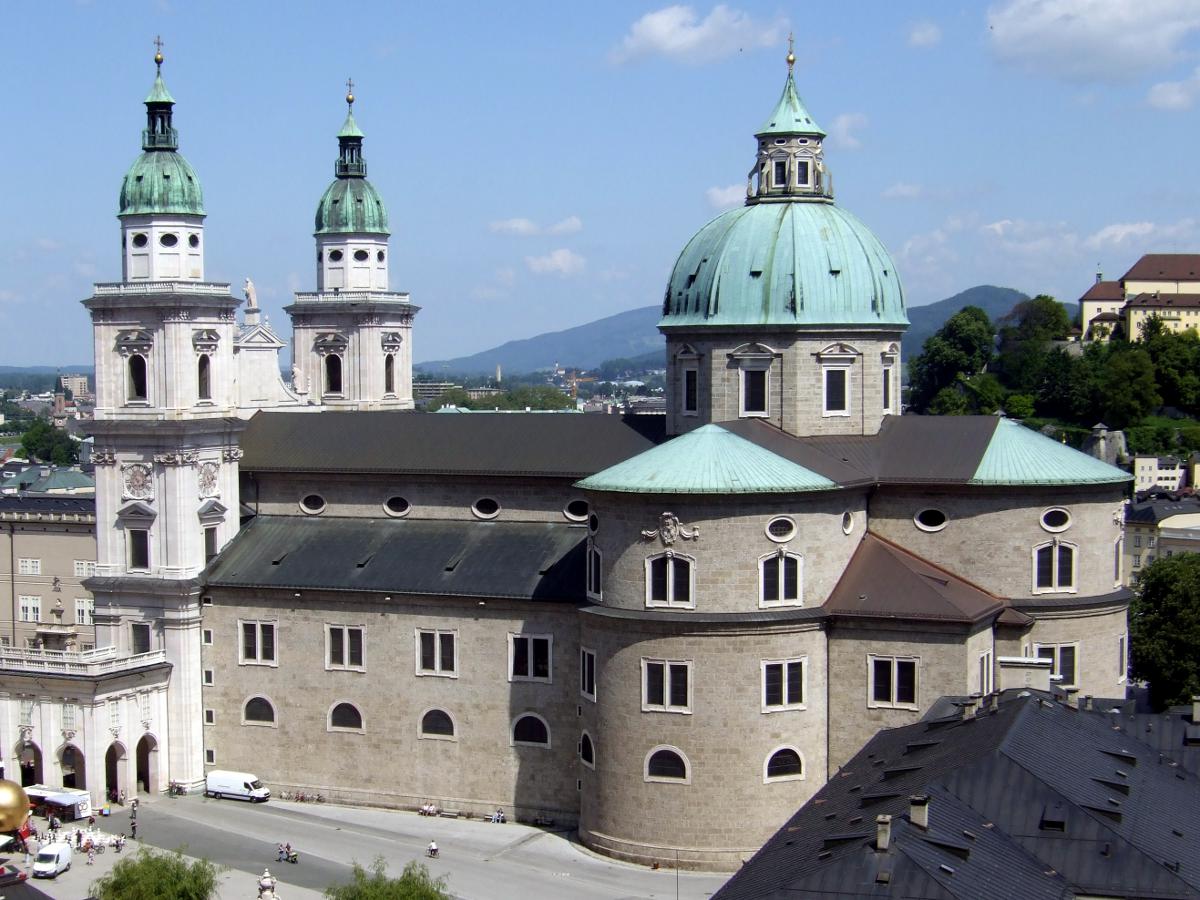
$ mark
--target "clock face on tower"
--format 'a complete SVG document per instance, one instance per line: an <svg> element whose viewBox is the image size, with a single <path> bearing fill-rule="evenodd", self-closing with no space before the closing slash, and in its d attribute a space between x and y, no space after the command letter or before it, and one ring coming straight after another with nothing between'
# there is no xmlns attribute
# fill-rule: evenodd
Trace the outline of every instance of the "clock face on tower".
<svg viewBox="0 0 1200 900"><path fill-rule="evenodd" d="M205 462L200 465L198 471L198 485L200 498L219 496L218 481L218 464L214 462Z"/></svg>
<svg viewBox="0 0 1200 900"><path fill-rule="evenodd" d="M153 486L150 467L144 464L132 464L124 467L124 489L125 497L130 499L145 500L151 499L153 494Z"/></svg>

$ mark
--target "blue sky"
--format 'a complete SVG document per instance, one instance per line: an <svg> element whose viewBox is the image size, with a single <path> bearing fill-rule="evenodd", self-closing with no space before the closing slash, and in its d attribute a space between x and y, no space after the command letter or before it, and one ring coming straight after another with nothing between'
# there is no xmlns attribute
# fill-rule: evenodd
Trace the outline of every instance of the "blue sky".
<svg viewBox="0 0 1200 900"><path fill-rule="evenodd" d="M42 2L5 17L5 53L0 56L9 125L0 152L0 364L90 363L92 330L80 304L93 283L121 277L116 202L122 175L139 152L155 35L162 34L182 151L201 175L208 210L206 276L239 287L248 274L281 337L291 337L282 309L293 291L315 289L312 213L332 176L347 76L353 76L370 177L390 208L392 285L422 307L413 334L417 361L455 355L660 301L670 268L687 238L740 194L755 151L752 133L775 104L785 76L786 35L796 32L797 84L813 116L831 134L825 151L840 203L864 220L891 250L913 307L986 282L1075 299L1101 269L1116 278L1143 252L1200 251L1200 127L1200 2L1191 0L999 0L993 3L581 3L435 4Z"/></svg>

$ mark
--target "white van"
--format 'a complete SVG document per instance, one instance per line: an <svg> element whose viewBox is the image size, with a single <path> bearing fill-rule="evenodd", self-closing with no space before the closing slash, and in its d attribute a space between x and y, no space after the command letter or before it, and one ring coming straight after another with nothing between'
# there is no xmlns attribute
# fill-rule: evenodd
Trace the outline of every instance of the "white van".
<svg viewBox="0 0 1200 900"><path fill-rule="evenodd" d="M246 799L252 802L264 802L270 798L270 792L255 775L249 773L215 770L209 772L206 777L206 795L218 798L231 798Z"/></svg>
<svg viewBox="0 0 1200 900"><path fill-rule="evenodd" d="M73 856L71 844L63 842L43 846L38 852L33 865L33 877L55 878L58 874L70 870Z"/></svg>

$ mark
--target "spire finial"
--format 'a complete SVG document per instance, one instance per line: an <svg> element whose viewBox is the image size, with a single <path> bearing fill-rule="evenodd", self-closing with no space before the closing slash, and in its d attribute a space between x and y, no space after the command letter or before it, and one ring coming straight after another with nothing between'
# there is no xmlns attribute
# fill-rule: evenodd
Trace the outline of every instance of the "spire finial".
<svg viewBox="0 0 1200 900"><path fill-rule="evenodd" d="M156 35L154 42L156 49L154 60L160 73L161 71L161 66L164 60L162 52L161 52L163 44L161 37L162 36Z"/></svg>
<svg viewBox="0 0 1200 900"><path fill-rule="evenodd" d="M794 48L794 41L793 34L789 31L788 42L789 50L786 59L789 75L792 73L792 70L796 60L793 50Z"/></svg>
<svg viewBox="0 0 1200 900"><path fill-rule="evenodd" d="M351 108L355 100L353 92L353 81L349 77L346 83L347 87L346 102Z"/></svg>

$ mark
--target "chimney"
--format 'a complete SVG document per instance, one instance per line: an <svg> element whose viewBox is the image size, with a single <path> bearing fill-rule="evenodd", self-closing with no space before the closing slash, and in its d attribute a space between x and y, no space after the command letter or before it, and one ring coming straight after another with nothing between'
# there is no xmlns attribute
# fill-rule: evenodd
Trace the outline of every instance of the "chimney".
<svg viewBox="0 0 1200 900"><path fill-rule="evenodd" d="M876 817L877 834L876 839L876 850L879 852L885 852L889 849L891 836L891 825L892 819L891 815L881 814Z"/></svg>
<svg viewBox="0 0 1200 900"><path fill-rule="evenodd" d="M1193 724L1200 724L1200 695L1192 695L1192 720Z"/></svg>
<svg viewBox="0 0 1200 900"><path fill-rule="evenodd" d="M1078 700L1078 688L1072 687L1065 689L1066 699L1067 705L1072 708L1078 708L1079 705Z"/></svg>
<svg viewBox="0 0 1200 900"><path fill-rule="evenodd" d="M1080 700L1080 708L1083 710L1090 710L1092 707L1092 702L1093 698L1092 695L1083 695Z"/></svg>
<svg viewBox="0 0 1200 900"><path fill-rule="evenodd" d="M909 817L910 821L913 825L927 831L929 824L929 797L926 795L914 795L910 797L910 808Z"/></svg>

